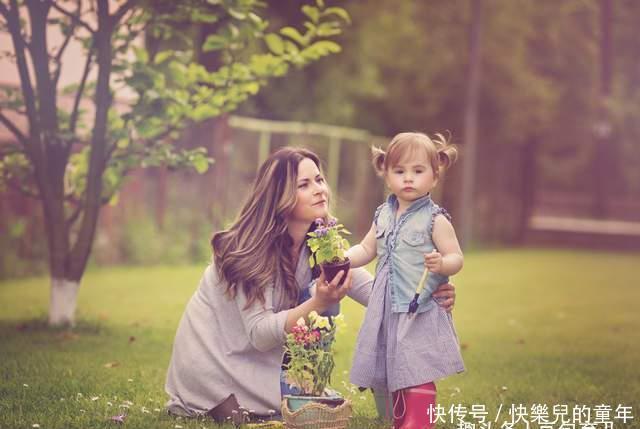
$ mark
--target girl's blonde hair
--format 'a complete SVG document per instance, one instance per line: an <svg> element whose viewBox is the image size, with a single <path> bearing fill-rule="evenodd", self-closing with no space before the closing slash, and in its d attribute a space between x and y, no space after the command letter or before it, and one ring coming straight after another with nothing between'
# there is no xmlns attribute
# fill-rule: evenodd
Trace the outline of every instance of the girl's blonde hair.
<svg viewBox="0 0 640 429"><path fill-rule="evenodd" d="M435 134L433 138L423 133L413 132L404 132L396 135L388 145L386 152L381 149L376 147L372 147L372 162L377 174L381 177L385 175L386 171L396 165L407 155L412 156L419 151L424 151L426 154L436 178L444 171L454 164L457 159L458 153L457 149L440 133Z"/></svg>
<svg viewBox="0 0 640 429"><path fill-rule="evenodd" d="M214 234L211 243L213 249L215 266L222 279L227 282L227 294L235 298L239 286L247 297L247 308L257 299L264 304L265 300L264 293L266 288L279 282L284 285L284 291L289 305L295 305L298 299L298 288L291 250L293 241L288 232L288 218L296 204L298 165L306 158L312 160L321 172L320 159L312 152L301 148L285 147L272 154L260 167L251 192L240 213L229 229Z"/></svg>

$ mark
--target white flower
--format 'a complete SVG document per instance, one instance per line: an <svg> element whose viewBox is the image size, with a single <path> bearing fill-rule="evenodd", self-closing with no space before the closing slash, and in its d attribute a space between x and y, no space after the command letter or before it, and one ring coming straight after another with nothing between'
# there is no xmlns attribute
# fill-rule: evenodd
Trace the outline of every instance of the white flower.
<svg viewBox="0 0 640 429"><path fill-rule="evenodd" d="M133 382L134 380L130 378L129 377L128 382Z"/></svg>
<svg viewBox="0 0 640 429"><path fill-rule="evenodd" d="M154 408L155 413L156 412L160 412L162 410L158 408Z"/></svg>
<svg viewBox="0 0 640 429"><path fill-rule="evenodd" d="M40 428L40 425L36 423L32 425L32 428Z"/></svg>
<svg viewBox="0 0 640 429"><path fill-rule="evenodd" d="M184 427L180 425L175 425L174 428L177 429L181 429Z"/></svg>
<svg viewBox="0 0 640 429"><path fill-rule="evenodd" d="M301 318L298 319L296 323L297 325L298 326L303 327L301 326L306 326L306 324L305 319L301 317Z"/></svg>
<svg viewBox="0 0 640 429"><path fill-rule="evenodd" d="M25 383L24 382L23 387L28 388L29 386L29 385Z"/></svg>
<svg viewBox="0 0 640 429"><path fill-rule="evenodd" d="M91 397L91 401L97 401L99 398L99 396L93 396L95 397Z"/></svg>

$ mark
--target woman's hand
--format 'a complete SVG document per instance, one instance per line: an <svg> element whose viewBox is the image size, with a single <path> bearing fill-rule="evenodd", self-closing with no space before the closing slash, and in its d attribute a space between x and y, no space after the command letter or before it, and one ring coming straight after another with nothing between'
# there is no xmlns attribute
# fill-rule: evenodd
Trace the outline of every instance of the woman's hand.
<svg viewBox="0 0 640 429"><path fill-rule="evenodd" d="M454 285L450 283L446 283L439 286L437 290L432 294L433 297L440 298L435 301L448 312L452 312L455 302L455 298L456 294Z"/></svg>
<svg viewBox="0 0 640 429"><path fill-rule="evenodd" d="M346 296L352 285L352 279L351 270L348 270L344 283L338 287L338 284L344 275L343 271L338 272L331 282L327 282L327 281L323 270L316 282L315 299L317 299L319 305L325 309L338 302Z"/></svg>

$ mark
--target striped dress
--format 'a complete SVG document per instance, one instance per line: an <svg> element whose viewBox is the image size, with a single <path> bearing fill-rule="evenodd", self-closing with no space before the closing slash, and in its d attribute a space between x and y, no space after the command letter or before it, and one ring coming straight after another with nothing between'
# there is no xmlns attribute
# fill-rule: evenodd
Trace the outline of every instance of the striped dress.
<svg viewBox="0 0 640 429"><path fill-rule="evenodd" d="M386 389L390 392L431 382L465 370L451 314L438 305L424 312L411 315L407 313L393 313L391 309L391 292L388 280L389 262L379 269L376 277L363 324L358 335L350 377L351 384L376 389Z"/></svg>

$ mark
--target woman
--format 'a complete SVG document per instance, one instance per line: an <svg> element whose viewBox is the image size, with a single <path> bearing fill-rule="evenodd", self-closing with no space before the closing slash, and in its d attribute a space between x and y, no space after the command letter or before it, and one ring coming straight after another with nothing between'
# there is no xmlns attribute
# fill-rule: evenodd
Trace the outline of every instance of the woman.
<svg viewBox="0 0 640 429"><path fill-rule="evenodd" d="M241 406L258 416L266 416L279 409L281 399L280 375L285 337L300 317L305 317L313 310L322 313L334 306L347 295L363 305L367 304L373 277L363 268L348 271L343 287L337 288L342 272L328 284L322 272L315 281L315 294L308 294L313 278L308 262L308 250L305 244L306 235L315 219L328 217L329 190L322 174L318 157L307 149L286 147L272 154L260 167L251 194L231 228L213 235L212 244L214 256L212 264L206 268L198 289L190 300L177 330L165 388L170 397L166 407L171 413L187 416L207 414L222 422ZM436 293L445 299L442 305L449 309L453 306L454 295L453 286L445 285Z"/></svg>

